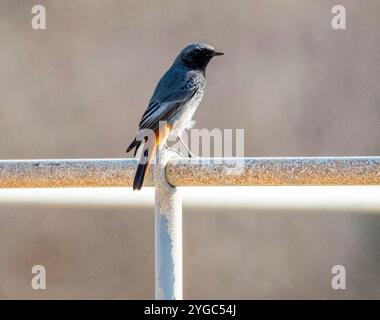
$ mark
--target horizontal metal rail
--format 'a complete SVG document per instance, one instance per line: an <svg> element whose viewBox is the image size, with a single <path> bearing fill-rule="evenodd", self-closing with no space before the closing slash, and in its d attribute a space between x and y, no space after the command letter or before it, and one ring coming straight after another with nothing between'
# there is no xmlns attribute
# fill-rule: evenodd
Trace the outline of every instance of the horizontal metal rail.
<svg viewBox="0 0 380 320"><path fill-rule="evenodd" d="M312 214L329 211L357 214L380 214L380 186L250 186L236 188L232 187L182 187L183 208L196 210L207 209L214 213L238 210L247 210L247 212L254 213L258 210L295 211ZM128 212L141 208L153 208L155 203L155 190L151 187L144 188L138 192L133 191L131 187L119 188L107 188L26 188L0 189L0 212L1 206L51 208L88 208L100 209L115 208L128 210Z"/></svg>
<svg viewBox="0 0 380 320"><path fill-rule="evenodd" d="M380 185L380 157L310 157L308 158L185 158L171 159L166 166L166 179L172 186L215 186L219 185L230 186L277 186L290 185ZM0 160L0 188L99 187L131 187L138 159L74 159L72 160ZM146 186L152 186L152 169L150 176L147 180Z"/></svg>

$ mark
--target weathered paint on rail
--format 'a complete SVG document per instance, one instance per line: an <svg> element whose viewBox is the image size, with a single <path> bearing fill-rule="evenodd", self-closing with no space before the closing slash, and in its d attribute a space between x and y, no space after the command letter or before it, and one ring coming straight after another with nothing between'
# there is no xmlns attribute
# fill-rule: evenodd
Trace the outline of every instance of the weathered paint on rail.
<svg viewBox="0 0 380 320"><path fill-rule="evenodd" d="M335 157L331 158L324 157L320 158L238 158L192 159L190 165L188 159L174 159L166 166L166 172L169 183L178 186L251 186L318 185L380 185L380 157Z"/></svg>
<svg viewBox="0 0 380 320"><path fill-rule="evenodd" d="M0 160L0 188L38 188L61 187L116 187L131 186L133 181L134 175L138 160L134 159L76 159L58 160L18 160L14 161ZM147 185L152 185L151 175L148 179Z"/></svg>
<svg viewBox="0 0 380 320"><path fill-rule="evenodd" d="M183 158L170 160L166 167L166 175L168 182L174 186L213 186L222 185L227 186L274 185L380 185L380 157L322 157L320 158ZM67 160L0 160L0 188L77 187L131 187L138 159L74 159ZM152 169L145 186L152 186Z"/></svg>

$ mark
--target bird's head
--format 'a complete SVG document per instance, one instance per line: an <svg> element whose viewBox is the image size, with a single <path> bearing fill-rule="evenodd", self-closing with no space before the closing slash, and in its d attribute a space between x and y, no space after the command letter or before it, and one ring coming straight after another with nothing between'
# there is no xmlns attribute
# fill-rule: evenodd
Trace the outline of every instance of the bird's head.
<svg viewBox="0 0 380 320"><path fill-rule="evenodd" d="M198 43L189 45L182 50L176 60L176 61L181 63L190 68L196 70L201 70L205 71L208 64L213 57L223 55L223 52L218 52L210 45L206 43Z"/></svg>

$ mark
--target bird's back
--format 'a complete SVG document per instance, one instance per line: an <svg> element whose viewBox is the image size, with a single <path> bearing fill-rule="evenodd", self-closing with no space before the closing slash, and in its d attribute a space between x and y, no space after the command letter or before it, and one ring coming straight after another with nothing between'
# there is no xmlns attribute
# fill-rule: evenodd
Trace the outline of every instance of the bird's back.
<svg viewBox="0 0 380 320"><path fill-rule="evenodd" d="M174 64L162 77L155 88L153 95L139 125L140 129L149 128L154 130L158 124L159 121L166 121L170 122L177 113L188 105L189 102L194 101L194 97L199 100L203 97L206 81L204 74L202 72Z"/></svg>

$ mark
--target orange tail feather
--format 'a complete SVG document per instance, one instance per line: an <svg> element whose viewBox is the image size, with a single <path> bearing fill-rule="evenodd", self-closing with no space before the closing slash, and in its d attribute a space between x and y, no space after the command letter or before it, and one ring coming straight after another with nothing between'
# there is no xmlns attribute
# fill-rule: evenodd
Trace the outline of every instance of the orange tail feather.
<svg viewBox="0 0 380 320"><path fill-rule="evenodd" d="M146 175L149 171L150 165L157 148L160 144L165 142L169 135L171 128L169 125L165 124L165 125L161 127L154 132L155 136L154 142L149 140L154 140L148 138L145 143L143 152L140 159L140 163L138 165L134 179L133 184L133 190L139 190L142 188Z"/></svg>

